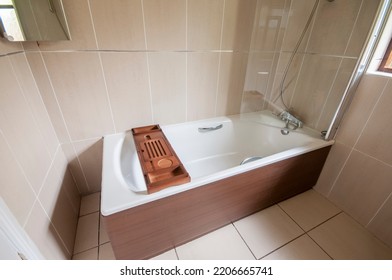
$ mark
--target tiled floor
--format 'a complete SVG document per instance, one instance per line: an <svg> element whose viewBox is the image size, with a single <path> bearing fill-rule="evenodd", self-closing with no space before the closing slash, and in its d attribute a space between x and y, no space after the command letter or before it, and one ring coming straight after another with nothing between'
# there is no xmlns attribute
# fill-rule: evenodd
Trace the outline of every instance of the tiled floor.
<svg viewBox="0 0 392 280"><path fill-rule="evenodd" d="M182 260L225 259L317 259L392 259L392 249L380 241L355 221L323 197L313 190L304 193L256 213L162 254L152 259ZM94 260L99 259L115 259L108 237L100 223L99 205L100 193L83 197L81 207L73 259L77 260L86 259Z"/></svg>

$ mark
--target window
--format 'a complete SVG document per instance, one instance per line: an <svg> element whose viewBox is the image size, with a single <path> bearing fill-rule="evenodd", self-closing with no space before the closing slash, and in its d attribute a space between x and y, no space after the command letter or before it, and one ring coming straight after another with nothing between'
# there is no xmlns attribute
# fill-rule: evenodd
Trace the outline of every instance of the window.
<svg viewBox="0 0 392 280"><path fill-rule="evenodd" d="M19 41L24 39L24 38L16 12L14 8L13 3L11 0L0 0L0 25L1 23L0 30L4 33L2 35L12 41L14 40Z"/></svg>
<svg viewBox="0 0 392 280"><path fill-rule="evenodd" d="M379 71L392 73L392 39L391 39L379 67L378 70Z"/></svg>

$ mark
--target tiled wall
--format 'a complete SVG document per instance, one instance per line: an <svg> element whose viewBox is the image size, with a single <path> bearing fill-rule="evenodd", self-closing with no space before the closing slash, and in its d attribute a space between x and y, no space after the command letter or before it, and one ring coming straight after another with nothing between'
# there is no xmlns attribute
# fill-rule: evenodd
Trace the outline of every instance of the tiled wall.
<svg viewBox="0 0 392 280"><path fill-rule="evenodd" d="M125 1L83 0L64 0L64 7L68 18L72 41L28 43L24 44L27 58L47 109L80 191L85 194L100 190L102 135L123 131L138 126L154 123L167 124L256 110L267 107L268 103L259 98L264 95L268 101L275 99L282 72L312 6L310 1L300 0L130 0ZM296 58L287 80L289 84L285 98L294 96L291 103L303 120L319 129L325 129L354 66L363 41L377 5L376 1L364 0L321 2L313 23L301 49L307 51ZM246 78L246 95L242 94Z"/></svg>
<svg viewBox="0 0 392 280"><path fill-rule="evenodd" d="M24 44L28 60L59 139L81 193L91 193L100 190L100 181L103 135L119 132L138 126L154 123L167 124L236 113L240 112L242 95L249 49L257 0L112 0L64 0L64 7L69 23L72 41L28 43Z"/></svg>
<svg viewBox="0 0 392 280"><path fill-rule="evenodd" d="M24 44L0 42L1 99L0 106L0 148L2 169L7 176L1 176L1 194L19 221L48 258L67 258L72 252L76 214L79 208L79 197L73 178L81 194L100 191L103 135L123 131L135 126L156 123L167 124L261 109L267 106L261 96L274 101L283 69L311 7L309 0L111 0L63 0L73 41L55 42L33 42ZM371 0L335 1L331 3L322 0L314 22L300 50L307 50L295 59L293 68L289 73L288 99L294 96L291 102L309 123L324 130L326 116L332 112L328 109L338 98L355 62L378 2ZM357 154L357 147L338 140L325 171L339 169L338 173L348 167L344 160ZM379 231L391 203L389 198L381 208L368 227L375 232ZM340 179L320 188L335 201L348 197L340 194ZM246 78L246 95L242 95ZM356 136L347 130L348 138ZM301 94L311 92L310 98ZM66 171L67 163L73 173ZM361 147L367 146L366 137ZM363 165L374 167L371 162ZM334 176L323 175L330 180ZM368 219L366 215L357 219ZM366 101L363 106L371 106Z"/></svg>
<svg viewBox="0 0 392 280"><path fill-rule="evenodd" d="M46 258L51 259L69 259L72 255L80 201L80 196L73 179L67 168L68 164L54 130L50 119L36 84L21 44L17 43L8 43L1 40L0 45L0 175L0 194L15 217Z"/></svg>
<svg viewBox="0 0 392 280"><path fill-rule="evenodd" d="M323 194L390 246L392 247L392 154L391 144L392 132L390 122L392 115L390 107L392 103L392 78L378 75L368 74L362 79L353 101L343 120L342 124L338 131L336 142L332 149L317 185L316 190Z"/></svg>
<svg viewBox="0 0 392 280"><path fill-rule="evenodd" d="M286 105L308 125L320 131L327 129L353 70L371 25L380 0L350 0L329 2L325 0L321 0L312 22L293 61L284 84L284 98ZM314 1L302 0L296 0L288 1L264 0L258 2L258 6L252 42L245 88L244 101L242 105L244 111L266 108L282 108L282 104L278 96L283 73L312 9Z"/></svg>

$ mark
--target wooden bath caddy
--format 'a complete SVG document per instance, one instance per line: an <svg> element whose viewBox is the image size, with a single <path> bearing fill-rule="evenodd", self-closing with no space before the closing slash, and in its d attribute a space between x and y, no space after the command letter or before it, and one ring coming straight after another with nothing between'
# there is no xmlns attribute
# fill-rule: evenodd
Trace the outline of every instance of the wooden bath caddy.
<svg viewBox="0 0 392 280"><path fill-rule="evenodd" d="M133 128L132 133L146 184L148 193L153 193L173 185L178 185L190 182L190 176L174 151L159 125L152 125L148 126Z"/></svg>

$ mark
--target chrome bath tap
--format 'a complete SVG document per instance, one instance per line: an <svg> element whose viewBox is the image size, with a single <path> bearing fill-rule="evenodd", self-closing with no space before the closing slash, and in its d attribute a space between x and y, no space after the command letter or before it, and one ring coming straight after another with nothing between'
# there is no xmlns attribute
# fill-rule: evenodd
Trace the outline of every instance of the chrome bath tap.
<svg viewBox="0 0 392 280"><path fill-rule="evenodd" d="M301 121L297 118L287 111L284 111L279 114L279 118L286 123L285 127L281 130L281 133L285 135L289 134L289 131L292 130L303 127L303 122Z"/></svg>

